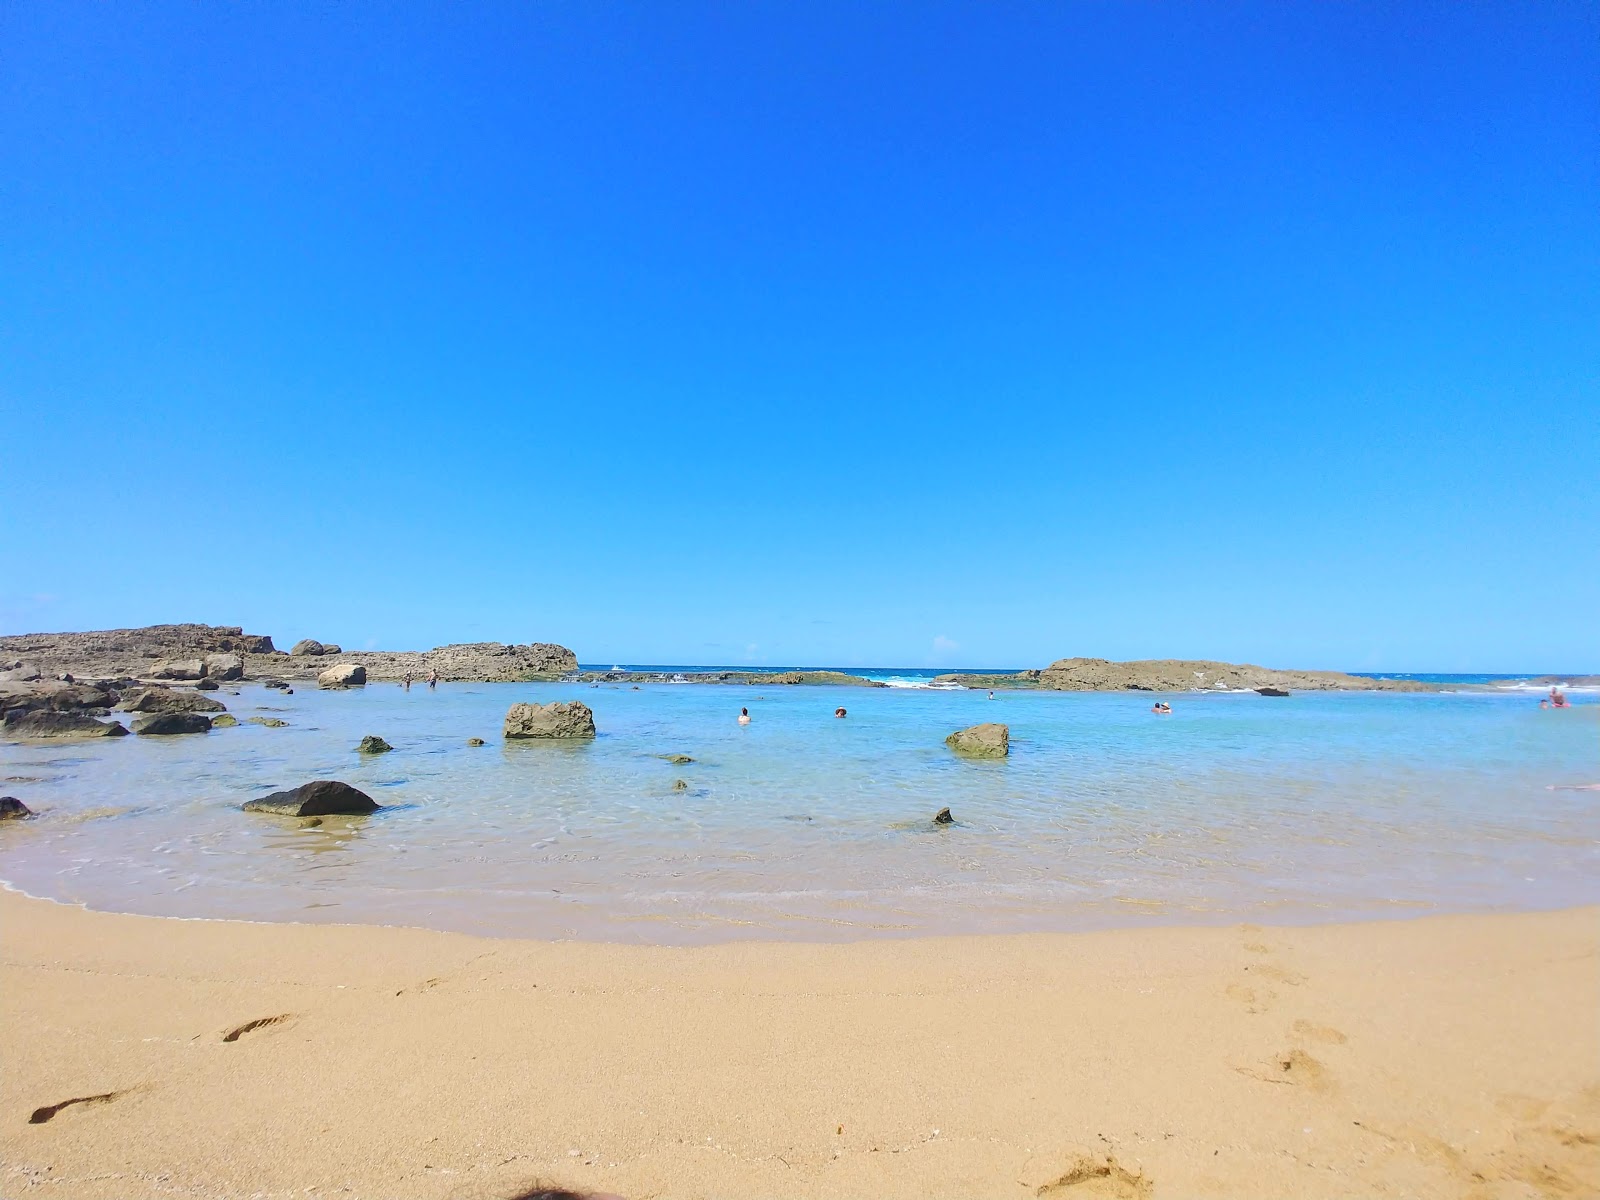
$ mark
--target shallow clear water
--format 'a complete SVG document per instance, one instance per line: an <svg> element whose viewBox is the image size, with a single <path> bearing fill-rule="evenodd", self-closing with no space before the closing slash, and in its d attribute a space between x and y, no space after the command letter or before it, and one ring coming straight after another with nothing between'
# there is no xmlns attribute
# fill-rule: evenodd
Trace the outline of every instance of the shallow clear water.
<svg viewBox="0 0 1600 1200"><path fill-rule="evenodd" d="M0 878L30 893L115 910L168 915L394 923L499 934L672 942L748 937L834 939L936 932L1054 929L1237 919L1296 921L1447 911L1557 907L1600 900L1600 793L1550 787L1600 781L1600 702L1584 694L1570 711L1540 711L1529 694L1174 694L1174 715L1153 717L1150 694L1002 693L865 688L467 684L282 695L254 687L218 694L237 716L278 715L290 726L225 728L204 736L0 746L0 792L18 795L41 817L0 826ZM315 778L343 778L387 807L371 818L327 818L320 828L238 811L240 801ZM503 743L498 734L507 705L521 700L581 699L593 707L601 735L591 744ZM986 719L1010 724L1013 754L1002 762L962 761L942 745L947 732ZM365 759L353 750L363 734L382 734L396 750ZM936 828L929 818L946 805L958 823ZM692 754L695 763L676 767L656 755ZM751 707L752 725L735 724L740 705Z"/></svg>

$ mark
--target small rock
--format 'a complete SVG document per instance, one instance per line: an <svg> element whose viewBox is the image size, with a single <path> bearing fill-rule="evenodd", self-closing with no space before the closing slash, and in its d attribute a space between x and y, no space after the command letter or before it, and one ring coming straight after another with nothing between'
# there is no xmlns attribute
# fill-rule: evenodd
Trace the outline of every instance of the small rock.
<svg viewBox="0 0 1600 1200"><path fill-rule="evenodd" d="M281 719L270 717L253 716L247 719L247 723L251 723L271 728L279 728L287 726L287 722Z"/></svg>
<svg viewBox="0 0 1600 1200"><path fill-rule="evenodd" d="M468 739L467 745L472 746L482 746L486 744L484 739L476 737Z"/></svg>
<svg viewBox="0 0 1600 1200"><path fill-rule="evenodd" d="M680 778L675 780L672 786L672 791L685 791L689 790L689 785L684 779Z"/></svg>
<svg viewBox="0 0 1600 1200"><path fill-rule="evenodd" d="M333 689L364 685L367 680L365 667L360 664L350 663L340 663L327 668L318 675L318 686L324 689Z"/></svg>
<svg viewBox="0 0 1600 1200"><path fill-rule="evenodd" d="M374 735L366 735L358 746L358 752L364 754L377 754L391 751L394 747L381 737Z"/></svg>
<svg viewBox="0 0 1600 1200"><path fill-rule="evenodd" d="M311 817L302 820L299 827L304 828L315 828L323 825L323 819L320 817Z"/></svg>
<svg viewBox="0 0 1600 1200"><path fill-rule="evenodd" d="M674 765L685 765L693 763L695 760L690 756L682 754L664 754L656 756Z"/></svg>
<svg viewBox="0 0 1600 1200"><path fill-rule="evenodd" d="M1268 686L1255 689L1259 695L1269 697L1289 697L1291 693L1287 690Z"/></svg>
<svg viewBox="0 0 1600 1200"><path fill-rule="evenodd" d="M291 647L289 654L296 657L307 656L320 656L325 653L326 649L323 644L313 639L302 639Z"/></svg>
<svg viewBox="0 0 1600 1200"><path fill-rule="evenodd" d="M25 819L35 815L18 798L10 796L0 796L0 820L10 820Z"/></svg>
<svg viewBox="0 0 1600 1200"><path fill-rule="evenodd" d="M215 691L220 689L220 685L214 680L210 678L203 678L195 683L195 689L199 691Z"/></svg>
<svg viewBox="0 0 1600 1200"><path fill-rule="evenodd" d="M940 810L933 818L933 822L938 825L946 825L955 823L950 808L946 807Z"/></svg>
<svg viewBox="0 0 1600 1200"><path fill-rule="evenodd" d="M239 723L236 717L228 713L223 713L212 719L212 728L237 726Z"/></svg>
<svg viewBox="0 0 1600 1200"><path fill-rule="evenodd" d="M573 702L544 704L520 703L512 705L505 718L503 736L509 739L555 738L594 738L596 733L592 710L582 702Z"/></svg>
<svg viewBox="0 0 1600 1200"><path fill-rule="evenodd" d="M951 734L945 740L947 745L956 752L971 757L996 758L1008 756L1009 747L1009 731L1006 725L998 723L982 723Z"/></svg>
<svg viewBox="0 0 1600 1200"><path fill-rule="evenodd" d="M212 727L212 719L199 712L159 712L136 720L133 725L133 733L143 735L158 735L165 736L204 733L209 732Z"/></svg>
<svg viewBox="0 0 1600 1200"><path fill-rule="evenodd" d="M366 814L376 811L379 807L367 794L341 781L319 780L247 802L241 806L244 811L264 812L276 815L304 817L338 814Z"/></svg>

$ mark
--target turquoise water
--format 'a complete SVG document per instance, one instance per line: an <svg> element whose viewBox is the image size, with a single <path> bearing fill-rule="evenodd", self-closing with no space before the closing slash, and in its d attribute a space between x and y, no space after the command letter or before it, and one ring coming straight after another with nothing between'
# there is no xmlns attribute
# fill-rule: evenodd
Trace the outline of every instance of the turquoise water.
<svg viewBox="0 0 1600 1200"><path fill-rule="evenodd" d="M1077 929L1144 923L1325 920L1432 912L1555 907L1600 900L1600 792L1555 788L1600 782L1600 702L1579 694L1571 711L1542 711L1526 692L1445 694L1310 693L1276 701L1249 694L1175 694L1170 718L1150 714L1151 694L1001 693L894 688L465 684L428 689L218 693L237 716L277 715L288 728L238 727L197 737L0 746L0 790L21 797L41 818L0 827L0 878L30 893L126 912L281 920L382 922L500 934L670 942L752 937L835 939L942 932ZM318 829L237 811L244 798L330 776L358 785L387 807L369 819L328 818ZM502 743L498 733L506 707L521 700L580 699L593 706L600 735L592 744ZM963 762L942 745L947 732L986 719L1010 725L1013 755L1002 762ZM397 750L364 760L353 748L365 733L382 734ZM936 828L929 817L947 805L958 823ZM734 722L742 704L754 714L748 728ZM689 753L686 767L655 756Z"/></svg>

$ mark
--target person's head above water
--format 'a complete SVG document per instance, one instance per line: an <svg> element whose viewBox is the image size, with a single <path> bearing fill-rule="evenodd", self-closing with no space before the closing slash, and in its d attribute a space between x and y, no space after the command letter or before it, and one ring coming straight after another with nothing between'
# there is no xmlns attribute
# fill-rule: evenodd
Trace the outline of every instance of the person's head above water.
<svg viewBox="0 0 1600 1200"><path fill-rule="evenodd" d="M836 718L842 718L847 716L847 710L842 706L836 708L834 714Z"/></svg>

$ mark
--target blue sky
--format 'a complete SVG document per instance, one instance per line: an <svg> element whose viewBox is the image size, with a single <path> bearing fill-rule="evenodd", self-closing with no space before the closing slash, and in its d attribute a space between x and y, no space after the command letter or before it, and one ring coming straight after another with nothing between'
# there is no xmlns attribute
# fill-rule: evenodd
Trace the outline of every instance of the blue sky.
<svg viewBox="0 0 1600 1200"><path fill-rule="evenodd" d="M586 661L1038 666L1062 655L1218 657L1287 666L1440 670L1600 670L1600 16L1587 4L1005 4L95 5L19 1L0 12L0 632L199 620L359 646L424 647L449 640L560 640Z"/></svg>

